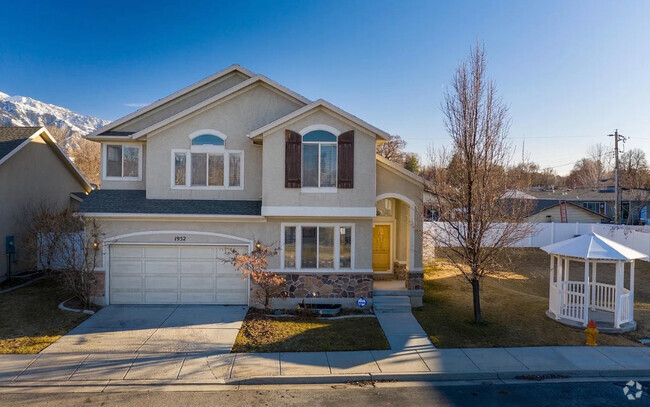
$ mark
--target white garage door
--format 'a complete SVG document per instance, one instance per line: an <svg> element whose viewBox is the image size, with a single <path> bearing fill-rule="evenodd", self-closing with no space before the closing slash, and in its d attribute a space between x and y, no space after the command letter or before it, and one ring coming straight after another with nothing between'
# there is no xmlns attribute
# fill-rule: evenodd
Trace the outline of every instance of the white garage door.
<svg viewBox="0 0 650 407"><path fill-rule="evenodd" d="M159 246L137 245L112 245L110 249L110 300L110 304L248 304L248 284L246 279L229 264L223 262L226 247L220 246ZM242 253L247 247L236 247Z"/></svg>

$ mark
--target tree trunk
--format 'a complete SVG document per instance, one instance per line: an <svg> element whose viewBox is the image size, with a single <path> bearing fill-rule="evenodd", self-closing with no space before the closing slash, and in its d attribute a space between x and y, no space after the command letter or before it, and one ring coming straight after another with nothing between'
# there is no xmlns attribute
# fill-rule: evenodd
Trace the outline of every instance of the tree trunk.
<svg viewBox="0 0 650 407"><path fill-rule="evenodd" d="M473 293L473 302L474 318L476 323L482 323L483 321L481 313L480 299L479 280L475 279L471 281Z"/></svg>

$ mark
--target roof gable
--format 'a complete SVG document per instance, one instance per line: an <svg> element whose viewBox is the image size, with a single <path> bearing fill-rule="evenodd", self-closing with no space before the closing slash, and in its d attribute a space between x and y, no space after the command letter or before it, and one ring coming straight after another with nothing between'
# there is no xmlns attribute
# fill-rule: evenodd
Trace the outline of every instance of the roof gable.
<svg viewBox="0 0 650 407"><path fill-rule="evenodd" d="M53 136L49 133L45 127L0 127L0 165L1 165L17 154L35 138L40 137L49 145L57 156L64 164L87 192L91 191L92 187L74 164L59 146ZM1 154L5 149L7 150L5 154Z"/></svg>
<svg viewBox="0 0 650 407"><path fill-rule="evenodd" d="M248 137L254 139L264 137L265 133L268 134L272 132L277 128L288 123L304 117L316 109L324 109L349 122L365 130L379 138L385 140L389 139L390 135L384 131L374 126L322 99L320 99L279 119L249 133Z"/></svg>
<svg viewBox="0 0 650 407"><path fill-rule="evenodd" d="M302 104L306 105L311 102L303 96L298 94L262 75L257 75L212 97L153 125L139 131L131 135L131 139L137 139L166 127L176 122L194 115L246 92L257 86L265 86L285 97L296 101Z"/></svg>
<svg viewBox="0 0 650 407"><path fill-rule="evenodd" d="M236 64L235 64L195 83L184 88L140 109L121 118L93 132L86 137L90 139L106 137L129 137L134 132L122 131L110 131L149 114L158 109L162 109L169 105L173 102L223 79L233 74L237 74L249 79L255 75L254 73Z"/></svg>

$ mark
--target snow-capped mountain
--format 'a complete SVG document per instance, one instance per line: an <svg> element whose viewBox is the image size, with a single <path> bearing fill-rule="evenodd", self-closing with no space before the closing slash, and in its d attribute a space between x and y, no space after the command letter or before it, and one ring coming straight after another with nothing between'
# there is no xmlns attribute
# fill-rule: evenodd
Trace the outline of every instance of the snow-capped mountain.
<svg viewBox="0 0 650 407"><path fill-rule="evenodd" d="M93 117L79 114L58 106L42 102L28 97L20 96L13 96L0 92L0 126L54 126L62 130L63 136L57 137L59 143L66 145L71 143L76 144L76 140L83 135L87 134L109 123L108 121Z"/></svg>

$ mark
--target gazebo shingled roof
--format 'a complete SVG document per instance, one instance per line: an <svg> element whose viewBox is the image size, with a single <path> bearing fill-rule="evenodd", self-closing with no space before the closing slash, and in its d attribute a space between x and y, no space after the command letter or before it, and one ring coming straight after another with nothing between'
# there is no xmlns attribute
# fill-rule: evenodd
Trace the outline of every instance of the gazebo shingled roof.
<svg viewBox="0 0 650 407"><path fill-rule="evenodd" d="M550 254L592 260L617 260L628 261L647 258L646 255L592 232L587 234L577 237L542 247L541 249Z"/></svg>

